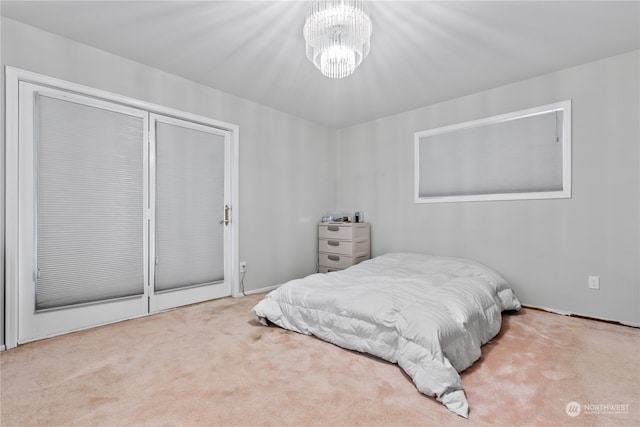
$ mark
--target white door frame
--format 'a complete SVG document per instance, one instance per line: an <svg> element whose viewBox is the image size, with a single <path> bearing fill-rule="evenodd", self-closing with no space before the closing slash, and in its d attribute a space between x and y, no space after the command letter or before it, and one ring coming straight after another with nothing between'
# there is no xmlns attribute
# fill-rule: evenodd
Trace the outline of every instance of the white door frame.
<svg viewBox="0 0 640 427"><path fill-rule="evenodd" d="M19 257L18 250L20 221L18 208L20 200L19 184L19 82L23 81L78 93L163 115L177 117L193 122L216 127L230 132L231 146L231 194L230 231L231 235L230 270L231 293L233 297L239 296L239 238L238 234L239 222L239 172L238 168L239 160L239 126L228 123L119 95L13 67L7 66L5 70L6 90L6 110L5 183L6 187L5 198L5 240L6 244L5 263L5 342L6 348L16 347L18 343L18 309Z"/></svg>

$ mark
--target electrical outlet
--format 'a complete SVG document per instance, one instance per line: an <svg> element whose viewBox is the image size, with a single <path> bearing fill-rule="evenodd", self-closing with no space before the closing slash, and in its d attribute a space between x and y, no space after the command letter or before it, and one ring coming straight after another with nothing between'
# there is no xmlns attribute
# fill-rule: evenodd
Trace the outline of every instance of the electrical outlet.
<svg viewBox="0 0 640 427"><path fill-rule="evenodd" d="M589 276L588 279L588 285L589 289L593 289L595 290L600 289L600 285L599 278L598 276Z"/></svg>
<svg viewBox="0 0 640 427"><path fill-rule="evenodd" d="M241 263L240 261L240 272L242 273L246 272L247 268L247 264L246 261L242 261Z"/></svg>

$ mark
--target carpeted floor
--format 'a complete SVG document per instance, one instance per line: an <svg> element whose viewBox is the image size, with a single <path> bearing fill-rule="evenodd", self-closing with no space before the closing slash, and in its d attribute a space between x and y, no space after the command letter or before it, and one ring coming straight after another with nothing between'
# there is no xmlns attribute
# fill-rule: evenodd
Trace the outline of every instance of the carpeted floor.
<svg viewBox="0 0 640 427"><path fill-rule="evenodd" d="M502 332L483 348L483 357L461 376L471 409L468 421L455 415L433 399L420 394L406 375L395 365L278 328L259 326L249 311L261 296L257 295L236 299L224 299L29 344L1 353L0 424L4 426L69 425L104 426L136 425L155 426L394 426L639 426L640 418L640 329L524 309L517 314L504 315Z"/></svg>

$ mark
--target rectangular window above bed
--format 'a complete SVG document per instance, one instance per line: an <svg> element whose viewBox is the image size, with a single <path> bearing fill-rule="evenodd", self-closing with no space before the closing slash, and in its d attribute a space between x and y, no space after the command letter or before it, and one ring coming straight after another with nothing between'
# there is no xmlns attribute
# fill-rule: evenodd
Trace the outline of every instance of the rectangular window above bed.
<svg viewBox="0 0 640 427"><path fill-rule="evenodd" d="M415 133L415 203L424 203L501 200L563 198L571 198L571 100L468 122Z"/></svg>

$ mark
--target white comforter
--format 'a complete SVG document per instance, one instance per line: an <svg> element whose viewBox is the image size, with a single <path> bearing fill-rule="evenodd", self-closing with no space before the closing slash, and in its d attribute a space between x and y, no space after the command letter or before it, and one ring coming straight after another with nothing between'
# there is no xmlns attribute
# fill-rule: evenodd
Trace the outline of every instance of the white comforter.
<svg viewBox="0 0 640 427"><path fill-rule="evenodd" d="M506 310L519 310L520 303L505 280L495 271L475 261L464 259L409 253L391 253L364 262L345 270L327 274L314 274L305 278L293 280L271 292L252 309L259 322L267 325L267 320L281 327L304 334L313 335L345 348L368 353L398 364L413 380L419 391L430 396L434 396L456 414L467 417L469 409L458 372L467 368L481 356L480 346L495 336L501 328L501 311Z"/></svg>

